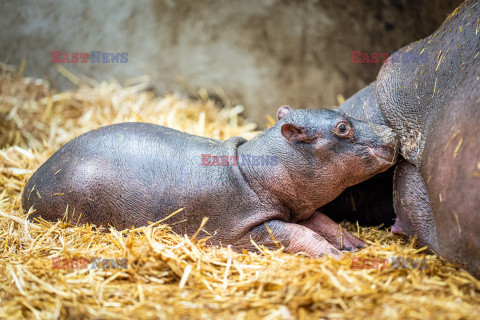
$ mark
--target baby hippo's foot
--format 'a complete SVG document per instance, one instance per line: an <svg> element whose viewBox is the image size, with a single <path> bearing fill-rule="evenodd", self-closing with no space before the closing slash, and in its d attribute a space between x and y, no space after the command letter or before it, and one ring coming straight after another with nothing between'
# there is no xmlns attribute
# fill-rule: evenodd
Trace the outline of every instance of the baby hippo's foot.
<svg viewBox="0 0 480 320"><path fill-rule="evenodd" d="M298 224L302 225L308 228L322 236L326 240L337 249L342 250L351 251L359 249L365 247L365 242L352 235L338 224L325 215L318 211L316 211L312 216L307 219L299 221Z"/></svg>
<svg viewBox="0 0 480 320"><path fill-rule="evenodd" d="M250 250L255 250L256 248L253 242L272 250L278 249L283 247L286 252L295 253L302 253L314 257L318 257L326 255L330 256L336 259L340 259L343 255L343 253L321 236L312 230L304 226L298 224L277 220L271 220L257 226L252 229L234 244L232 247L239 250L245 249Z"/></svg>

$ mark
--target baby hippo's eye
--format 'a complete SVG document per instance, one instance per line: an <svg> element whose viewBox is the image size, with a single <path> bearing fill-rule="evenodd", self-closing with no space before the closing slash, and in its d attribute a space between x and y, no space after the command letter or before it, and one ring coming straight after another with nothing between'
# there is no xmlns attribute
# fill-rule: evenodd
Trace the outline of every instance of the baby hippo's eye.
<svg viewBox="0 0 480 320"><path fill-rule="evenodd" d="M336 134L341 137L346 137L350 135L351 131L351 127L349 123L344 121L342 121L337 124L334 131L335 131Z"/></svg>

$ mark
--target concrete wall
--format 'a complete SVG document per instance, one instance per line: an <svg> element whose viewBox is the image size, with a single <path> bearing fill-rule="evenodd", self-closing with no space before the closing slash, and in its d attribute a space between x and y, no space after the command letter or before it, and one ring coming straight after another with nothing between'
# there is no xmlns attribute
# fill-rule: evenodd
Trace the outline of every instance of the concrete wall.
<svg viewBox="0 0 480 320"><path fill-rule="evenodd" d="M196 0L186 1L164 0L107 0L73 1L3 0L0 5L0 61L17 64L25 57L27 62L25 74L40 77L49 76L58 88L65 89L72 85L56 71L57 64L51 64L51 51L74 52L89 52L93 50L108 52L128 52L128 64L63 64L71 71L100 80L114 77L120 81L144 74L152 75L154 86L160 93L183 90L177 80L181 80L193 87L204 87L211 92L220 87L236 102L245 104L247 116L263 125L267 114L273 115L281 104L327 106L337 105L336 94L348 96L375 79L381 64L351 64L351 50L390 52L427 35L436 29L451 11L459 4L460 0L399 0L325 1L303 0L291 1L269 0Z"/></svg>

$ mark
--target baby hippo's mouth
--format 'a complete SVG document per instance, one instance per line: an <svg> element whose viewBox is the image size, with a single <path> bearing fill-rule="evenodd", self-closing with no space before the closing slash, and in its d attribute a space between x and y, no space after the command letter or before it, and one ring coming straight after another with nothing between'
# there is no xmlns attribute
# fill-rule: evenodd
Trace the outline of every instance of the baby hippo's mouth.
<svg viewBox="0 0 480 320"><path fill-rule="evenodd" d="M376 159L379 164L382 168L388 168L395 164L395 163L397 159L396 144L395 146L386 145L379 148L373 148L369 146L368 145L368 150L372 157Z"/></svg>
<svg viewBox="0 0 480 320"><path fill-rule="evenodd" d="M370 127L374 133L374 136L366 145L370 154L377 162L381 169L386 169L390 167L395 164L397 160L398 150L398 140L396 135L390 127L383 125L378 125L378 126L370 124Z"/></svg>

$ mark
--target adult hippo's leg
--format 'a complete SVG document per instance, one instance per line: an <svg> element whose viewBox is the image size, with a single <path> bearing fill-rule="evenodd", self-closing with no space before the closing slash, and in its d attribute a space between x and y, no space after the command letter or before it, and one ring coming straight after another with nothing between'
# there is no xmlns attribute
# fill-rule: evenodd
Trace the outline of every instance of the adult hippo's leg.
<svg viewBox="0 0 480 320"><path fill-rule="evenodd" d="M428 246L434 252L438 251L436 228L434 218L425 183L419 172L415 166L405 161L400 161L395 170L394 179L395 188L393 193L395 213L397 217L391 231L396 234L406 235L408 231L419 236L420 246Z"/></svg>

